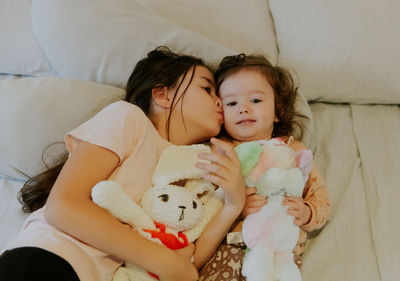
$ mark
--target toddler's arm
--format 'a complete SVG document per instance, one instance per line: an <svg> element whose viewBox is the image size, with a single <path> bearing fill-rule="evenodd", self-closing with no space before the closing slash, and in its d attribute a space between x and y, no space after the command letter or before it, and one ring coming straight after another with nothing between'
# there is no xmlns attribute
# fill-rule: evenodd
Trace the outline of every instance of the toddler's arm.
<svg viewBox="0 0 400 281"><path fill-rule="evenodd" d="M306 231L311 231L322 227L326 222L328 218L329 214L330 203L329 199L326 185L322 176L314 164L313 165L309 177L304 189L302 197L304 204L308 206L311 212L309 220L304 224L300 227ZM303 143L299 141L296 141L289 146L296 151L303 149L307 149Z"/></svg>
<svg viewBox="0 0 400 281"><path fill-rule="evenodd" d="M48 222L63 231L90 245L114 256L142 267L160 276L161 280L197 280L197 271L190 261L189 254L176 252L148 240L123 224L106 211L95 204L91 199L91 189L97 182L107 179L117 166L120 158L113 152L104 148L81 141L71 154L52 189L45 207L45 216Z"/></svg>
<svg viewBox="0 0 400 281"><path fill-rule="evenodd" d="M303 195L304 203L309 206L311 212L311 216L307 224L302 225L302 229L306 231L310 231L321 228L326 222L329 216L330 202L328 195L327 189L326 185L322 176L315 166L313 165L308 181L307 181Z"/></svg>

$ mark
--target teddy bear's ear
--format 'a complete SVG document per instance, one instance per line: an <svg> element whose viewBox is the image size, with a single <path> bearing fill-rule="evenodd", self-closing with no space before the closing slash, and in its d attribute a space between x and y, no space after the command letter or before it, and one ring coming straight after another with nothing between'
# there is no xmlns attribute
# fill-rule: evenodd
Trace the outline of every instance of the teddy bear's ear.
<svg viewBox="0 0 400 281"><path fill-rule="evenodd" d="M214 192L215 188L214 187L209 181L203 180L190 180L186 182L185 187L186 188L189 190L199 198L203 198L201 197L206 196L208 197L211 196Z"/></svg>
<svg viewBox="0 0 400 281"><path fill-rule="evenodd" d="M187 179L201 179L203 171L195 167L195 162L208 162L210 161L199 159L196 155L201 152L206 153L211 152L210 148L203 144L198 144L194 145L180 146L171 145L163 151L161 155L152 177L153 185L165 185Z"/></svg>
<svg viewBox="0 0 400 281"><path fill-rule="evenodd" d="M305 182L307 182L309 174L312 168L313 162L313 156L311 150L305 149L304 149L295 153L296 166L299 168L302 173L303 177Z"/></svg>

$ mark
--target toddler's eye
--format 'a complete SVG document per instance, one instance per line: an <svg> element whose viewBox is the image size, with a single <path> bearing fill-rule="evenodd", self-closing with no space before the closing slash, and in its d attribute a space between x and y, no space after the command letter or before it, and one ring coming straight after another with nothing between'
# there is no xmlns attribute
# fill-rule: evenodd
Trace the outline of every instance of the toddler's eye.
<svg viewBox="0 0 400 281"><path fill-rule="evenodd" d="M196 209L197 208L197 204L194 200L193 202L193 209Z"/></svg>
<svg viewBox="0 0 400 281"><path fill-rule="evenodd" d="M254 103L258 103L263 101L259 99L258 99L252 99L251 102Z"/></svg>
<svg viewBox="0 0 400 281"><path fill-rule="evenodd" d="M225 105L227 106L234 106L238 103L234 102L230 102Z"/></svg>
<svg viewBox="0 0 400 281"><path fill-rule="evenodd" d="M164 202L166 202L170 199L169 198L168 194L164 194L157 196L160 198L162 198L160 199Z"/></svg>

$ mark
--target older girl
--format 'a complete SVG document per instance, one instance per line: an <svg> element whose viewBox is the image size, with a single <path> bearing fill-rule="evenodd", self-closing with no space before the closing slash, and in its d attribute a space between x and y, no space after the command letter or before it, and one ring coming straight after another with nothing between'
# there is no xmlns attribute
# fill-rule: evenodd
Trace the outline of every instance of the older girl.
<svg viewBox="0 0 400 281"><path fill-rule="evenodd" d="M217 184L225 190L225 205L208 225L196 243L196 251L193 245L174 251L147 240L93 203L90 196L92 187L101 180L112 179L120 183L134 201L138 201L146 190L151 187L151 176L162 150L171 144L184 145L202 142L219 133L223 120L221 101L216 95L213 74L198 58L173 53L164 48L157 48L138 63L128 81L126 101L119 101L108 106L91 119L67 134L65 139L69 155L52 187L45 206L31 214L17 239L9 243L0 259L0 279L4 281L13 280L55 280L108 281L112 279L113 272L126 260L156 274L164 281L174 281L197 280L197 271L209 258L242 210L245 202L245 188L240 172L240 164L232 148L221 142L215 142L219 152L226 160L222 165L226 174L223 181L218 173L213 174L212 182ZM44 177L38 177L25 186L23 192L29 207L35 207L33 192L37 191L31 184ZM190 261L194 255L194 264Z"/></svg>

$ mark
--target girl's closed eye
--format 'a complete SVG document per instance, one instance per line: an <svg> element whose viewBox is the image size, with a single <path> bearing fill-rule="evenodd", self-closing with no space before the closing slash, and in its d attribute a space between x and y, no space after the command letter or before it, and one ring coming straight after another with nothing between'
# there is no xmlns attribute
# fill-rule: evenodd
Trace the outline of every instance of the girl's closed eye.
<svg viewBox="0 0 400 281"><path fill-rule="evenodd" d="M209 94L211 94L211 87L201 87Z"/></svg>

